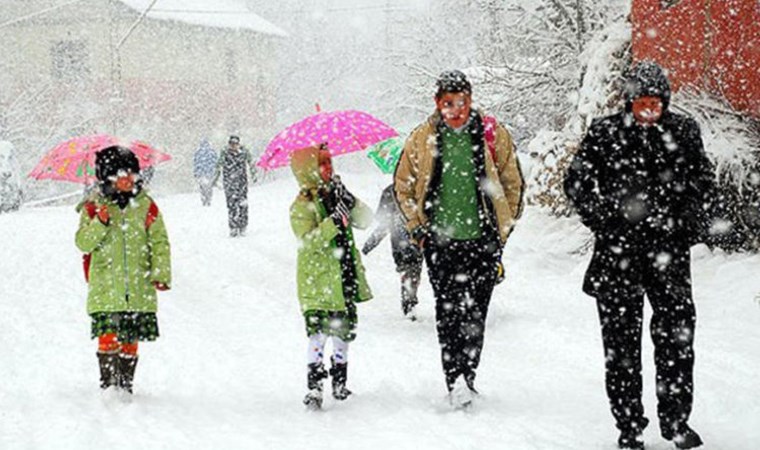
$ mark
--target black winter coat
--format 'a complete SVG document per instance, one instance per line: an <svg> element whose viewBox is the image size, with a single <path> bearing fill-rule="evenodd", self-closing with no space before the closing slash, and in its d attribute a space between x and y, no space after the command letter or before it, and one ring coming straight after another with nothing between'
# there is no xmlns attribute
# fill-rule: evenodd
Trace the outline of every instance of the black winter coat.
<svg viewBox="0 0 760 450"><path fill-rule="evenodd" d="M568 171L564 185L565 192L576 208L584 224L592 230L597 240L594 253L583 290L592 295L599 294L600 282L608 281L610 266L625 265L632 255L650 255L662 252L688 252L689 246L705 240L710 224L711 202L718 198L712 167L704 152L699 127L693 119L666 110L657 124L646 128L637 124L630 112L623 112L593 121Z"/></svg>

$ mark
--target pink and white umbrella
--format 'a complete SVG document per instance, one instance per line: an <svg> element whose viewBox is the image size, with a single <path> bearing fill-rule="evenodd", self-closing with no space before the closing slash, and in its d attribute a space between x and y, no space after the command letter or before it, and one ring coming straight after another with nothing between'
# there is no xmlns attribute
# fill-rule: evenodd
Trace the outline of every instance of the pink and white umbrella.
<svg viewBox="0 0 760 450"><path fill-rule="evenodd" d="M378 119L364 112L353 110L330 112L319 112L289 126L272 139L256 165L267 170L288 165L291 153L304 148L326 144L333 156L363 150L377 143L399 135L394 129Z"/></svg>
<svg viewBox="0 0 760 450"><path fill-rule="evenodd" d="M49 179L67 181L86 184L92 183L95 179L95 171L94 167L95 155L98 151L114 145L124 145L115 137L105 134L99 134L72 138L57 145L46 154L28 176L37 179ZM161 152L147 144L139 141L134 141L126 146L137 156L141 169L172 159L170 155Z"/></svg>

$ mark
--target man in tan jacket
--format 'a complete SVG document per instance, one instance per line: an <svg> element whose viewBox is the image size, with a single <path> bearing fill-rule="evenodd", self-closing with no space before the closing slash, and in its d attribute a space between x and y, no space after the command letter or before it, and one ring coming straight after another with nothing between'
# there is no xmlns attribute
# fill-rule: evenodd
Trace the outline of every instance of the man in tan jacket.
<svg viewBox="0 0 760 450"><path fill-rule="evenodd" d="M423 249L436 301L436 319L444 373L451 403L455 406L468 406L476 392L474 383L483 343L486 318L503 246L521 210L523 180L511 137L507 130L490 118L472 109L471 85L461 71L451 71L442 73L437 82L436 111L430 118L415 129L406 142L402 156L396 170L394 183L397 200L407 222L407 228L415 243Z"/></svg>

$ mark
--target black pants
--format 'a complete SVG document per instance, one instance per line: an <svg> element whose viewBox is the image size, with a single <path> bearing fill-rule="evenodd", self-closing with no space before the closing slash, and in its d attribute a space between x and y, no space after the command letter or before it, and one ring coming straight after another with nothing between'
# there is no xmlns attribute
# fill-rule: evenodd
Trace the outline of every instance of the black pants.
<svg viewBox="0 0 760 450"><path fill-rule="evenodd" d="M225 186L226 201L228 210L228 221L230 230L245 230L248 224L248 194L247 185L243 185L239 186L235 185Z"/></svg>
<svg viewBox="0 0 760 450"><path fill-rule="evenodd" d="M694 359L693 344L696 316L691 290L690 257L688 247L682 246L669 252L647 252L627 260L628 270L639 283L631 283L629 289L599 294L597 302L606 360L606 388L614 418L619 429L624 430L640 427L644 412L642 402L641 347L644 295L649 299L653 312L650 329L655 350L654 355L656 370L656 388L658 400L658 416L661 428L672 427L678 424L687 422L691 412L693 399L693 371ZM624 285L624 280L611 280L618 286Z"/></svg>
<svg viewBox="0 0 760 450"><path fill-rule="evenodd" d="M429 276L436 300L436 317L438 338L441 349L442 364L447 386L451 390L457 378L462 374L469 386L473 386L483 347L485 327L488 309L496 277L497 247L495 240L487 239L440 242L432 238L426 244L424 251Z"/></svg>

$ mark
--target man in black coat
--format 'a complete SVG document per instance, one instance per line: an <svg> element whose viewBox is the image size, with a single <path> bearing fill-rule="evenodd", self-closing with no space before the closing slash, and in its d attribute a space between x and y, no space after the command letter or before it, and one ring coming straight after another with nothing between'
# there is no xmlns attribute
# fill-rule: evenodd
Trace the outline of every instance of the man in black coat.
<svg viewBox="0 0 760 450"><path fill-rule="evenodd" d="M231 237L244 237L248 223L248 177L249 171L254 183L256 182L256 175L251 154L249 150L240 144L240 136L232 135L229 139L227 147L221 153L218 160L214 179L211 185L215 185L220 175L222 176L228 211L228 220Z"/></svg>
<svg viewBox="0 0 760 450"><path fill-rule="evenodd" d="M717 197L712 166L705 154L698 125L693 119L669 111L670 89L668 80L660 67L650 62L641 62L632 69L625 89L626 106L623 112L593 121L568 171L564 186L566 194L595 238L594 253L584 281L583 291L596 298L606 358L606 387L613 415L620 431L619 448L643 449L642 432L648 423L642 404L641 341L644 295L648 298L653 311L650 330L655 349L656 385L661 435L679 448L693 448L702 445L700 437L687 423L692 409L693 395L694 336L696 316L692 295L690 267L690 246L706 238L710 227L706 212L714 210Z"/></svg>

